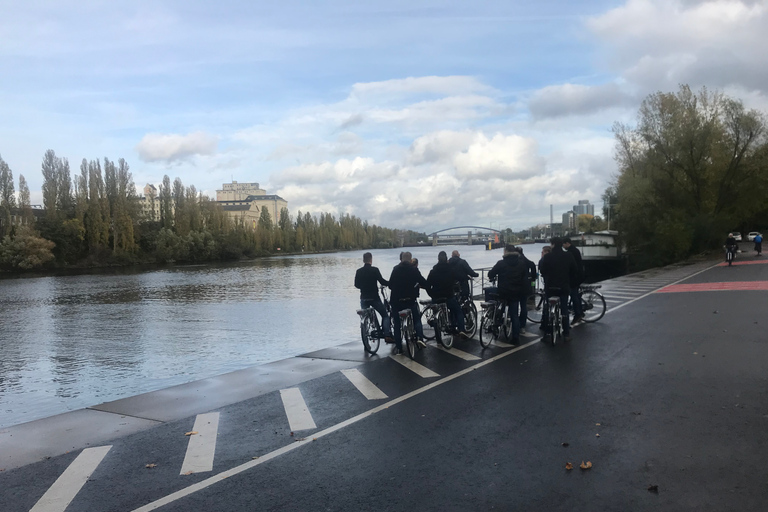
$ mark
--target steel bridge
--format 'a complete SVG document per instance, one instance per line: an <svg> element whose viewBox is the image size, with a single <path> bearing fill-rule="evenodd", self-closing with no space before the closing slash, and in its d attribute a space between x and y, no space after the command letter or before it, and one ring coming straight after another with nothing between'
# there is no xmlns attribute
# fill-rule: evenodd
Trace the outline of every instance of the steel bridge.
<svg viewBox="0 0 768 512"><path fill-rule="evenodd" d="M482 230L489 231L495 234L501 234L500 230L487 227L475 226L457 226L455 227L445 228L429 234L432 239L432 246L443 245L472 245L474 240L483 243L487 243L488 239L484 238L480 235L475 238L474 239L472 230ZM456 230L458 229L469 229L466 236L462 234L450 235L444 235L440 236L439 234L448 231Z"/></svg>

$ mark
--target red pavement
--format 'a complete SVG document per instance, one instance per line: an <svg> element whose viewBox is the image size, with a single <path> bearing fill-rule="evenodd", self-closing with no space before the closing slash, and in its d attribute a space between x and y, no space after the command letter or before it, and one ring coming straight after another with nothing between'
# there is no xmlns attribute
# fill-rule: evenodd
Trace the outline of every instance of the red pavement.
<svg viewBox="0 0 768 512"><path fill-rule="evenodd" d="M768 281L748 281L744 282L725 282L703 283L683 284L671 285L658 290L657 293L697 292L708 291L763 291L768 291Z"/></svg>
<svg viewBox="0 0 768 512"><path fill-rule="evenodd" d="M736 261L732 262L733 267L734 266L744 265L759 264L764 264L768 263L768 259L764 260L759 260ZM719 266L728 266L727 262L723 262L718 265Z"/></svg>

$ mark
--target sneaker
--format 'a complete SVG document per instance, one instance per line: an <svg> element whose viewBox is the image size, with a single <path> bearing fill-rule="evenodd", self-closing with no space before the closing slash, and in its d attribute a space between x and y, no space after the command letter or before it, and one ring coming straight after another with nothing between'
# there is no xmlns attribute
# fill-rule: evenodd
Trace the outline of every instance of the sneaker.
<svg viewBox="0 0 768 512"><path fill-rule="evenodd" d="M424 340L420 338L417 338L417 343L423 348L427 346Z"/></svg>
<svg viewBox="0 0 768 512"><path fill-rule="evenodd" d="M385 343L390 344L394 343L394 338L390 335L386 335L384 339Z"/></svg>
<svg viewBox="0 0 768 512"><path fill-rule="evenodd" d="M520 331L521 334L525 334L526 333L526 329L525 328L521 328Z"/></svg>
<svg viewBox="0 0 768 512"><path fill-rule="evenodd" d="M580 322L580 321L584 318L580 316L578 317L574 317L570 325L573 326Z"/></svg>

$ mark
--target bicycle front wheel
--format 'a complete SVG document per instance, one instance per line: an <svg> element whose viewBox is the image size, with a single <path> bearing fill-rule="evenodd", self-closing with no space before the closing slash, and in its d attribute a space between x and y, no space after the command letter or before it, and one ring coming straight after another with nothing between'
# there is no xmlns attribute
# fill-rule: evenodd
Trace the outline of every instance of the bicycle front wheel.
<svg viewBox="0 0 768 512"><path fill-rule="evenodd" d="M526 303L528 320L539 325L542 321L543 312L546 305L546 300L545 296L541 291L537 291L532 295L528 297Z"/></svg>
<svg viewBox="0 0 768 512"><path fill-rule="evenodd" d="M423 328L424 336L425 340L431 340L436 339L436 335L434 309L430 307L426 307L421 313L421 319Z"/></svg>
<svg viewBox="0 0 768 512"><path fill-rule="evenodd" d="M444 331L444 330L448 324L448 319L446 318L445 311L441 310L438 314L438 326L436 326L436 336L438 331L440 331L441 335L438 341L445 349L450 349L453 344L453 335Z"/></svg>
<svg viewBox="0 0 768 512"><path fill-rule="evenodd" d="M599 293L592 290L581 293L582 301L583 321L589 323L598 321L603 317L606 311L606 303L604 297Z"/></svg>
<svg viewBox="0 0 768 512"><path fill-rule="evenodd" d="M377 327L370 317L368 315L361 324L361 336L365 351L366 352L372 355L378 351L380 344L380 338L376 335Z"/></svg>
<svg viewBox="0 0 768 512"><path fill-rule="evenodd" d="M491 307L483 308L478 327L480 344L483 348L487 348L490 344L492 340L491 337L491 328L493 320L492 315L493 308Z"/></svg>
<svg viewBox="0 0 768 512"><path fill-rule="evenodd" d="M475 333L477 330L477 319L478 315L476 307L474 303L470 301L465 304L462 308L462 311L464 315L465 323L465 330L468 337L470 338L474 337Z"/></svg>
<svg viewBox="0 0 768 512"><path fill-rule="evenodd" d="M512 328L512 324L511 315L519 313L511 311L511 307L507 304L502 312L502 325L504 337L508 341L512 340L513 335Z"/></svg>
<svg viewBox="0 0 768 512"><path fill-rule="evenodd" d="M408 319L403 324L402 328L406 346L407 351L410 358L414 360L418 348L412 320Z"/></svg>

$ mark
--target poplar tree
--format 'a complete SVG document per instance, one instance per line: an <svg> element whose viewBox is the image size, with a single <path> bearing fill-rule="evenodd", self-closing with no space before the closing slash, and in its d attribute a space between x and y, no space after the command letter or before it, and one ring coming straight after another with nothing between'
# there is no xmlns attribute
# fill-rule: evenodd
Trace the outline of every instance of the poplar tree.
<svg viewBox="0 0 768 512"><path fill-rule="evenodd" d="M46 211L46 216L50 219L57 219L57 205L59 196L58 187L58 165L57 158L54 151L50 149L45 152L41 168L44 180L42 188L43 198L43 205Z"/></svg>
<svg viewBox="0 0 768 512"><path fill-rule="evenodd" d="M172 201L170 179L167 175L164 175L159 194L161 205L160 212L161 210L161 222L164 229L171 229L173 225Z"/></svg>
<svg viewBox="0 0 768 512"><path fill-rule="evenodd" d="M21 174L19 176L19 207L23 222L23 223L28 225L32 223L33 219L33 213L31 208L30 193L25 177Z"/></svg>
<svg viewBox="0 0 768 512"><path fill-rule="evenodd" d="M2 229L0 235L4 236L11 232L12 226L12 213L16 206L15 197L15 191L12 172L9 166L0 155L0 222Z"/></svg>

